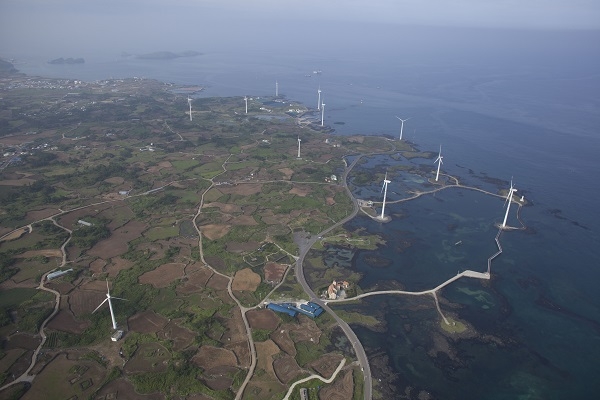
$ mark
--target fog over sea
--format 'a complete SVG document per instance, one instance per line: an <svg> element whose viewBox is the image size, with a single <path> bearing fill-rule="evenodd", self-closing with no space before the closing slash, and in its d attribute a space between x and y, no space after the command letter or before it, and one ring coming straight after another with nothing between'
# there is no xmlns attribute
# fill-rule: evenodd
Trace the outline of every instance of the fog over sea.
<svg viewBox="0 0 600 400"><path fill-rule="evenodd" d="M17 53L2 56L15 58L18 70L31 75L87 80L137 76L206 87L198 97L275 95L275 81L279 82L279 94L316 109L319 85L326 105L325 122L339 134L398 135L400 126L395 116L411 119L404 124L404 137L424 151L436 152L441 143L444 157L442 171L494 192L498 186L486 182L486 177L501 179L507 189L512 176L517 191L530 202L520 213L528 230L507 232L500 236L504 252L493 264L491 281L484 285L478 280L461 279L440 292L443 309L470 323L479 334L499 337L502 343L473 339L451 342L456 360L446 354L430 356L432 332L441 320L434 307L406 307L407 296L376 296L351 309L374 314L386 322L387 332L373 332L363 327L355 327L370 356L387 360L387 370L374 368L374 379L398 394L410 387L428 391L440 399L592 399L600 393L600 215L598 211L600 136L600 33L433 28L384 27L356 24L337 35L345 40L319 39L313 35L304 40L285 40L285 32L247 46L243 42L223 48L156 48L171 51L193 50L204 52L201 56L168 60L146 60L120 56L122 51L136 52L115 46L114 52L28 57ZM393 222L381 225L359 215L348 226L383 234L388 243L374 254L392 263L384 268L373 268L365 259L370 252L357 253L351 267L365 273L363 288L394 279L410 290L430 289L463 269L485 271L487 258L495 252L494 238L504 213L502 200L471 191L450 189L411 202L388 205ZM389 188L391 200L406 196L407 177L396 173ZM352 187L358 197L378 200L381 179L368 187ZM382 155L359 167L380 172L397 161ZM85 65L50 65L48 59L62 57L85 57ZM409 238L413 246L400 252L398 240ZM431 166L433 160L419 159L411 162ZM459 248L453 245L457 237L465 243ZM182 116L187 103L182 100Z"/></svg>

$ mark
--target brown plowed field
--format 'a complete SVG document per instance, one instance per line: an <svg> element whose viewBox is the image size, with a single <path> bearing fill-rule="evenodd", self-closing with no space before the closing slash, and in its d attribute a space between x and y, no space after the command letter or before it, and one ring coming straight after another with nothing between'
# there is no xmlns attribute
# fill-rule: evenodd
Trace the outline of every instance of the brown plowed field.
<svg viewBox="0 0 600 400"><path fill-rule="evenodd" d="M231 227L230 225L210 224L204 225L199 227L201 231L202 235L211 240L215 240L220 238L226 235L229 231Z"/></svg>
<svg viewBox="0 0 600 400"><path fill-rule="evenodd" d="M133 264L133 262L123 259L119 257L115 257L111 259L111 263L106 266L105 269L109 277L116 277L121 270L130 268Z"/></svg>
<svg viewBox="0 0 600 400"><path fill-rule="evenodd" d="M237 359L237 365L242 368L248 368L251 362L250 357L250 352L248 346L248 342L246 341L234 342L236 343L229 342L223 347L232 351L235 355Z"/></svg>
<svg viewBox="0 0 600 400"><path fill-rule="evenodd" d="M296 354L296 350L295 345L291 338L290 339L289 330L285 329L278 329L270 335L271 339L286 353L294 357Z"/></svg>
<svg viewBox="0 0 600 400"><path fill-rule="evenodd" d="M343 356L339 354L333 353L328 353L315 360L307 365L309 367L315 370L318 374L327 379L334 373L339 364L343 358Z"/></svg>
<svg viewBox="0 0 600 400"><path fill-rule="evenodd" d="M69 295L68 300L70 308L75 316L80 317L92 313L93 310L100 305L100 304L106 297L105 293L93 291L76 290Z"/></svg>
<svg viewBox="0 0 600 400"><path fill-rule="evenodd" d="M100 259L99 258L90 263L89 267L89 271L93 274L99 274L104 272L104 268L107 264L106 260Z"/></svg>
<svg viewBox="0 0 600 400"><path fill-rule="evenodd" d="M230 366L234 367L237 366L237 359L235 355L232 351L223 348L219 348L211 346L202 346L194 357L192 358L192 362L201 368L208 369L226 366Z"/></svg>
<svg viewBox="0 0 600 400"><path fill-rule="evenodd" d="M287 267L288 266L272 262L267 262L264 267L265 281L278 283L282 280Z"/></svg>
<svg viewBox="0 0 600 400"><path fill-rule="evenodd" d="M254 218L255 217L253 217L249 215L241 215L234 218L230 221L231 224L235 226L253 226L258 225L258 224Z"/></svg>
<svg viewBox="0 0 600 400"><path fill-rule="evenodd" d="M78 321L69 310L61 310L54 316L47 326L50 329L76 334L80 334L91 325L91 322L84 320Z"/></svg>
<svg viewBox="0 0 600 400"><path fill-rule="evenodd" d="M210 279L214 274L212 270L206 267L201 266L199 269L188 274L188 283L194 285L201 287L205 287Z"/></svg>
<svg viewBox="0 0 600 400"><path fill-rule="evenodd" d="M255 344L257 356L257 368L261 369L265 371L275 378L277 378L273 367L273 356L279 353L280 351L279 347L271 340L268 340L264 342L256 342Z"/></svg>
<svg viewBox="0 0 600 400"><path fill-rule="evenodd" d="M282 383L286 384L303 372L294 358L288 355L285 355L274 360L273 365L274 370L277 377Z"/></svg>
<svg viewBox="0 0 600 400"><path fill-rule="evenodd" d="M304 197L312 192L312 190L310 187L301 185L294 185L294 186L288 193L297 195L301 197Z"/></svg>
<svg viewBox="0 0 600 400"><path fill-rule="evenodd" d="M213 202L204 205L203 208L210 208L214 207L218 208L221 212L229 214L238 213L242 212L242 210L241 206L233 204L221 203L217 202Z"/></svg>
<svg viewBox="0 0 600 400"><path fill-rule="evenodd" d="M169 286L171 282L181 278L183 276L185 264L181 263L167 263L169 264L164 264L151 271L142 274L137 280L142 284L149 284L157 288L163 288Z"/></svg>
<svg viewBox="0 0 600 400"><path fill-rule="evenodd" d="M232 284L232 290L237 291L249 291L254 292L257 288L261 281L261 276L254 272L250 268L246 268L236 272Z"/></svg>
<svg viewBox="0 0 600 400"><path fill-rule="evenodd" d="M146 230L148 226L144 223L137 221L131 221L123 226L113 231L110 237L97 243L93 248L88 251L88 254L94 256L106 259L112 258L121 255L128 251L128 243L132 240L140 236L144 230Z"/></svg>
<svg viewBox="0 0 600 400"><path fill-rule="evenodd" d="M309 341L312 339L314 343L318 343L320 339L322 332L318 327L315 322L315 321L308 317L303 315L298 315L298 320L301 325L289 324L281 328L290 330L290 335L294 342Z"/></svg>
<svg viewBox="0 0 600 400"><path fill-rule="evenodd" d="M319 400L346 400L352 398L354 390L353 370L349 369L351 370L340 371L340 373L331 385L328 385L319 391Z"/></svg>
<svg viewBox="0 0 600 400"><path fill-rule="evenodd" d="M151 311L144 311L144 312L137 314L133 316L128 319L128 325L130 330L141 333L154 333L159 331L163 329L168 322L167 319Z"/></svg>
<svg viewBox="0 0 600 400"><path fill-rule="evenodd" d="M219 191L225 194L236 194L245 196L260 193L263 185L259 183L250 183L248 184L239 184L235 186L219 186Z"/></svg>
<svg viewBox="0 0 600 400"><path fill-rule="evenodd" d="M173 341L173 351L180 351L186 348L192 344L196 336L194 332L178 324L182 322L179 320L171 320L158 334L159 338Z"/></svg>
<svg viewBox="0 0 600 400"><path fill-rule="evenodd" d="M280 319L272 310L268 309L255 309L253 310L249 310L246 314L246 316L250 325L252 329L263 329L267 330L272 331L279 325Z"/></svg>
<svg viewBox="0 0 600 400"><path fill-rule="evenodd" d="M219 290L223 290L227 289L229 279L225 277L220 275L214 274L209 280L207 283L207 286L214 289Z"/></svg>

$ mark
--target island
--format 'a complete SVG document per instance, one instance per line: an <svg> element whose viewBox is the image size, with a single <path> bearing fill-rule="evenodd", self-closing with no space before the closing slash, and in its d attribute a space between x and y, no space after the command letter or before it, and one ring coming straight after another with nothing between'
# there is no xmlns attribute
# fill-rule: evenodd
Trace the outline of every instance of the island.
<svg viewBox="0 0 600 400"><path fill-rule="evenodd" d="M48 61L48 64L62 65L67 64L69 65L74 64L81 64L85 63L85 62L84 58L63 58L62 57Z"/></svg>

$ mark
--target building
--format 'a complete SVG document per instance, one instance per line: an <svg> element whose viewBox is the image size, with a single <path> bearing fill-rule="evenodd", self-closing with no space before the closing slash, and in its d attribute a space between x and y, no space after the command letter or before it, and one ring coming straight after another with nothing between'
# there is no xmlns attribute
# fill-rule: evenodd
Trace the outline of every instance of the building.
<svg viewBox="0 0 600 400"><path fill-rule="evenodd" d="M62 271L57 271L50 273L46 276L46 278L48 281L59 277L73 271L72 267L71 269L66 270Z"/></svg>
<svg viewBox="0 0 600 400"><path fill-rule="evenodd" d="M349 286L349 282L345 281L338 282L334 280L327 290L327 299L333 300L347 297L346 296L346 291Z"/></svg>
<svg viewBox="0 0 600 400"><path fill-rule="evenodd" d="M307 388L300 388L300 399L303 400L307 400L309 399L308 395L308 391Z"/></svg>
<svg viewBox="0 0 600 400"><path fill-rule="evenodd" d="M111 340L116 342L116 341L120 340L123 336L123 333L125 333L121 330L116 330L111 336Z"/></svg>
<svg viewBox="0 0 600 400"><path fill-rule="evenodd" d="M89 227L91 227L93 224L89 222L82 220L78 220L78 224Z"/></svg>

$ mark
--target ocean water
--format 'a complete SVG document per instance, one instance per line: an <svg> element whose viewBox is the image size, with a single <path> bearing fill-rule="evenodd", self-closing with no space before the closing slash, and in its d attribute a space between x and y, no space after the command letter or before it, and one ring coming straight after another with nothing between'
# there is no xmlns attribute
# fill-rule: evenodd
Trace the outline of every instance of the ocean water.
<svg viewBox="0 0 600 400"><path fill-rule="evenodd" d="M29 74L85 80L138 76L206 87L198 96L273 96L277 79L281 95L316 108L318 86L326 103L325 122L342 135L357 134L398 136L400 125L395 116L411 119L404 124L404 137L423 150L436 152L441 143L444 157L443 171L461 178L464 183L495 192L500 185L485 178L499 178L506 189L512 176L518 192L531 203L520 212L528 230L503 233L501 240L504 252L493 264L490 283L463 279L441 291L442 309L468 322L480 334L479 338L450 342L457 359L427 354L440 320L431 300L389 296L370 298L354 309L375 315L386 323L387 332L376 332L356 326L357 333L374 359L385 353L388 369L374 368L377 388L385 393L404 393L407 387L424 390L441 399L594 399L600 390L600 295L597 287L600 276L598 186L600 143L600 60L598 32L542 32L406 28L381 28L353 26L330 40L317 41L309 35L298 44L268 39L250 46L215 47L200 57L162 61L138 60L111 54L90 54L83 65L63 66L45 64L47 60L13 53L20 70ZM409 202L387 205L394 220L385 226L359 216L348 225L384 235L388 245L372 253L357 253L352 266L365 274L360 286L366 288L394 280L409 290L429 289L466 268L484 272L487 258L495 251L493 239L503 216L502 200L467 190L451 189ZM390 198L400 199L407 189L423 184L396 173L389 188ZM358 197L377 200L381 181L353 189ZM365 167L381 173L397 161L387 157L373 157ZM432 160L419 159L412 162L432 166ZM371 265L374 255L385 267Z"/></svg>

